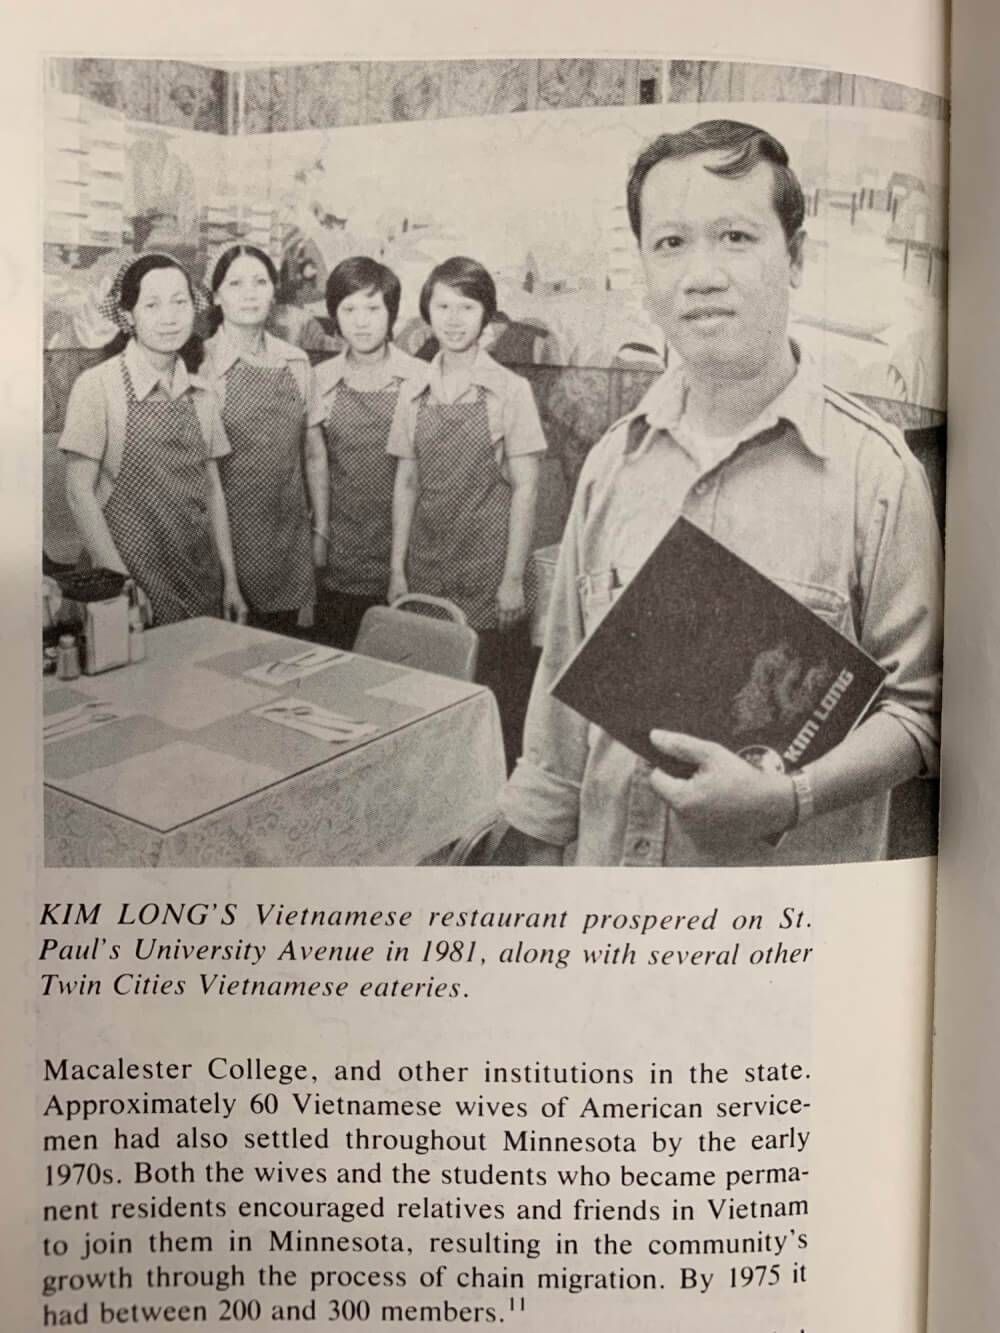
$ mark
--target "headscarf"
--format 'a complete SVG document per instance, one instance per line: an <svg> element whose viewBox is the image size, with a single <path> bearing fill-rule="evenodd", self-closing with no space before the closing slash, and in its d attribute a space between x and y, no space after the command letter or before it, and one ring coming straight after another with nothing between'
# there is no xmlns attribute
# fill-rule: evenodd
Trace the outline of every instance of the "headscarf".
<svg viewBox="0 0 1000 1333"><path fill-rule="evenodd" d="M204 291L175 257L163 251L150 251L135 255L131 255L122 263L113 277L109 288L99 299L97 305L98 313L113 324L118 330L127 335L131 334L132 326L127 317L131 312L124 311L121 306L121 290L125 275L134 264L141 260L154 255L168 260L179 268L188 277L192 293L195 317L202 315L208 311L211 303Z"/></svg>

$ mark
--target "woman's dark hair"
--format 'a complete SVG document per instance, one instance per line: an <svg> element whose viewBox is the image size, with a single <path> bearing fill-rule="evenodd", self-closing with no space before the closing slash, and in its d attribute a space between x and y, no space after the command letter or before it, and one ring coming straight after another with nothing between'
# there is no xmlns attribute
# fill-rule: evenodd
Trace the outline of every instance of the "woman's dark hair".
<svg viewBox="0 0 1000 1333"><path fill-rule="evenodd" d="M339 262L328 276L325 291L326 306L335 331L339 336L340 330L337 318L337 310L341 302L354 293L372 291L381 294L388 313L388 338L392 337L401 299L401 283L392 269L366 256L354 256Z"/></svg>
<svg viewBox="0 0 1000 1333"><path fill-rule="evenodd" d="M802 226L804 217L804 198L800 183L790 167L787 151L775 137L756 126L729 120L703 121L683 132L661 134L642 151L632 167L627 186L627 209L633 235L641 242L641 194L647 175L661 161L712 152L727 154L725 160L705 167L712 174L729 178L738 178L749 174L759 162L766 161L771 165L773 174L773 203L787 240L790 244Z"/></svg>
<svg viewBox="0 0 1000 1333"><path fill-rule="evenodd" d="M480 303L483 308L482 328L486 327L495 316L497 309L497 294L494 280L486 268L476 260L467 257L457 256L448 259L434 268L422 286L419 303L420 313L425 322L430 323L429 308L434 288L439 283L455 288L465 296Z"/></svg>
<svg viewBox="0 0 1000 1333"><path fill-rule="evenodd" d="M249 244L234 244L223 252L217 260L212 271L210 282L211 291L213 296L217 293L234 261L241 257L250 257L262 264L266 271L276 292L279 281L278 272L271 257L259 247ZM220 308L214 302L208 314L209 331L213 333L221 326L224 317Z"/></svg>
<svg viewBox="0 0 1000 1333"><path fill-rule="evenodd" d="M132 263L125 272L120 282L118 304L121 310L133 312L139 298L142 281L147 274L154 271L173 268L181 272L186 281L193 305L197 308L194 288L190 277L183 265L168 255L156 253L141 256ZM197 371L204 357L203 341L199 335L193 333L178 352L189 372ZM123 351L132 335L121 330L105 348L105 359L112 357Z"/></svg>

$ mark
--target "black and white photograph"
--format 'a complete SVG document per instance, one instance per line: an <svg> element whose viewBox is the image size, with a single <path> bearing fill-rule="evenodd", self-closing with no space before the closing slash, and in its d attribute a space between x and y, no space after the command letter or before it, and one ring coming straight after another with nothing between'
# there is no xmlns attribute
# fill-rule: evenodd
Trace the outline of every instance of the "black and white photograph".
<svg viewBox="0 0 1000 1333"><path fill-rule="evenodd" d="M930 856L936 851L945 457L948 113L944 98L850 72L660 57L247 64L54 57L45 62L43 565L41 603L45 863L50 867L597 866L798 866Z"/></svg>

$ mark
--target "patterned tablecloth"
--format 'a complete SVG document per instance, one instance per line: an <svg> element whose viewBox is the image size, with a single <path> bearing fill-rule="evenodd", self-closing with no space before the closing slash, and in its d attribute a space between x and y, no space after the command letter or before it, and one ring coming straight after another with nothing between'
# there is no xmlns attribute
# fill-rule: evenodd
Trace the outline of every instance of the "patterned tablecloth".
<svg viewBox="0 0 1000 1333"><path fill-rule="evenodd" d="M496 702L484 687L349 654L295 683L275 688L245 679L246 670L305 651L310 645L204 617L147 632L147 661L69 683L47 681L43 704L49 717L94 699L119 719L45 744L45 853L48 866L135 867L402 865L417 863L492 814L506 773ZM276 724L250 710L277 699L301 700L377 726L375 734L336 744Z"/></svg>

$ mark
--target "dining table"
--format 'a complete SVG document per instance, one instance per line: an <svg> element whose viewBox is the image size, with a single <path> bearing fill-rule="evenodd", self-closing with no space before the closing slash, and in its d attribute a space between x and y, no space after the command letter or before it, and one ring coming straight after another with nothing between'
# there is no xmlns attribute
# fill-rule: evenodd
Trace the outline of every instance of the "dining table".
<svg viewBox="0 0 1000 1333"><path fill-rule="evenodd" d="M506 772L497 706L492 693L480 685L203 616L144 632L145 659L104 673L70 680L46 678L43 694L44 860L52 867L288 867L416 865L440 856L442 849L493 816Z"/></svg>

